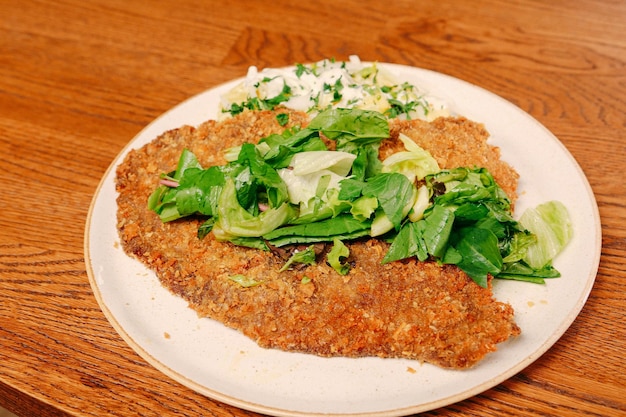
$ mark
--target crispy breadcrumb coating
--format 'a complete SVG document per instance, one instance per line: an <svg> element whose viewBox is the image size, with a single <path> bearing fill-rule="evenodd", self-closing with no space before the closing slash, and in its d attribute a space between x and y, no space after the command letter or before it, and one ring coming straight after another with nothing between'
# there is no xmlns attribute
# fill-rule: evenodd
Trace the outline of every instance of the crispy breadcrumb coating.
<svg viewBox="0 0 626 417"><path fill-rule="evenodd" d="M285 260L276 253L240 247L215 240L211 234L200 241L196 231L202 219L184 219L164 224L146 205L148 197L158 184L160 173L174 170L183 147L194 152L203 166L223 164L223 150L245 142L255 142L271 133L279 133L286 129L277 123L274 112L245 112L222 122L209 121L196 128L187 126L167 132L141 148L131 151L117 169L116 186L118 193L118 229L124 251L156 272L161 283L173 293L184 298L200 316L212 318L240 331L264 347L319 355L356 357L369 356L409 358L455 369L471 367L496 348L497 344L519 334L512 307L493 298L490 278L488 288L481 288L456 266L409 260L380 264L389 244L374 239L348 243L352 267L348 275L342 277L321 258L315 265L279 272ZM497 149L486 144L487 133L482 126L464 119L446 118L431 122L391 122L392 139L380 149L382 154L399 146L398 133L403 132L432 153L442 167L477 165L493 169L494 177L507 192L514 195L517 179L515 171L499 160ZM252 277L261 285L245 288L228 278L236 274ZM289 111L289 125L307 125L306 114Z"/></svg>
<svg viewBox="0 0 626 417"><path fill-rule="evenodd" d="M505 192L513 203L517 198L516 192L519 175L510 165L500 159L500 149L487 143L489 134L483 125L461 117L442 117L430 122L419 120L394 120L390 125L390 133L392 140L385 143L381 148L381 159L398 150L394 145L400 132L411 138L421 147L428 150L442 168L471 167L487 168L498 184Z"/></svg>

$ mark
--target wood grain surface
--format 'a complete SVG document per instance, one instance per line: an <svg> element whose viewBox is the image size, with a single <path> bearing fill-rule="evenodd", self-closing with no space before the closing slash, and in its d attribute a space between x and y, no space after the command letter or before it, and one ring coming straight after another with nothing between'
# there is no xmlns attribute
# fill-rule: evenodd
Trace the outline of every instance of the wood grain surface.
<svg viewBox="0 0 626 417"><path fill-rule="evenodd" d="M412 65L448 74L490 90L524 109L552 131L572 153L584 171L597 198L603 228L602 255L596 283L583 310L566 334L542 357L520 373L492 389L454 405L424 413L433 416L626 416L626 294L626 187L623 177L626 155L626 2L619 0L591 1L496 0L378 1L360 0L296 2L168 0L156 1L0 0L0 404L21 416L239 416L255 414L213 401L171 380L141 359L119 336L101 312L88 281L83 252L83 233L90 202L102 175L124 145L157 116L186 98L245 73L249 65L280 66L332 57L342 60L355 53L365 60Z"/></svg>

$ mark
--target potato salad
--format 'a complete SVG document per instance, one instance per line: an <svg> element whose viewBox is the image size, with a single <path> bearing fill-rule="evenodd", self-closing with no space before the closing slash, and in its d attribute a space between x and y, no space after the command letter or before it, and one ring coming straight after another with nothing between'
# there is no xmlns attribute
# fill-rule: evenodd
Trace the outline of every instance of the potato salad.
<svg viewBox="0 0 626 417"><path fill-rule="evenodd" d="M347 62L327 59L309 65L299 64L286 68L268 68L261 70L254 66L250 67L244 80L234 88L222 96L220 119L238 114L245 110L271 110L279 106L306 112L313 116L323 110L330 108L354 108L379 112L389 118L395 118L433 120L438 117L450 115L448 109L443 101L427 94L411 83L398 81L391 73L375 63L363 63L357 56L352 56Z"/></svg>

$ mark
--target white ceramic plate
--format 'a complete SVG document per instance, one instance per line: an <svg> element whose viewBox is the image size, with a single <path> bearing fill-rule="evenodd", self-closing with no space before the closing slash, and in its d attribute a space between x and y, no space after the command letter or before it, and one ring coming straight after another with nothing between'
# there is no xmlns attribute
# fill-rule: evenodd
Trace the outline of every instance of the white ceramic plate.
<svg viewBox="0 0 626 417"><path fill-rule="evenodd" d="M102 180L92 202L85 230L85 256L89 278L97 300L110 322L130 346L147 361L174 380L211 398L246 409L274 415L353 415L386 416L404 415L438 408L470 397L488 389L516 374L543 354L560 338L582 309L595 280L601 250L601 227L595 198L581 169L565 147L540 123L512 104L480 88L442 74L404 66L385 64L400 80L407 80L449 103L452 111L484 124L492 136L491 142L501 148L502 158L514 166L521 176L516 212L552 199L560 200L570 209L575 237L554 263L563 275L543 285L497 280L493 286L497 299L513 304L522 336L499 345L499 349L470 370L452 371L408 360L369 358L321 358L316 356L263 349L241 334L209 319L199 319L186 303L162 288L154 274L122 252L116 228L116 194L114 186L115 168L130 149L142 146L166 130L186 124L195 125L216 116L220 95L234 86L238 80L216 87L186 101L162 115L136 136L112 163Z"/></svg>

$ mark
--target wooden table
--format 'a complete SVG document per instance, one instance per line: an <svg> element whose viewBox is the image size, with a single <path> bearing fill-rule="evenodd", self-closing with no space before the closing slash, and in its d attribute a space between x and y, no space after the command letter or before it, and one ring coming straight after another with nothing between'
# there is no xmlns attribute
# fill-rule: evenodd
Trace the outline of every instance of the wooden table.
<svg viewBox="0 0 626 417"><path fill-rule="evenodd" d="M517 375L482 394L425 415L492 416L611 416L626 415L626 314L626 187L623 176L626 159L626 3L618 0L561 2L485 0L466 1L388 2L357 0L309 2L196 1L190 0L142 1L2 0L0 10L0 404L22 416L186 415L249 415L253 414L210 400L166 377L135 354L113 329L98 306L87 277L83 251L83 232L89 205L100 178L120 150L147 123L186 98L246 72L248 65L280 66L332 57L343 59L355 53L365 60L413 65L452 75L487 89L522 107L547 127L564 143L583 169L597 197L603 228L603 250L596 284L578 319L545 355Z"/></svg>

